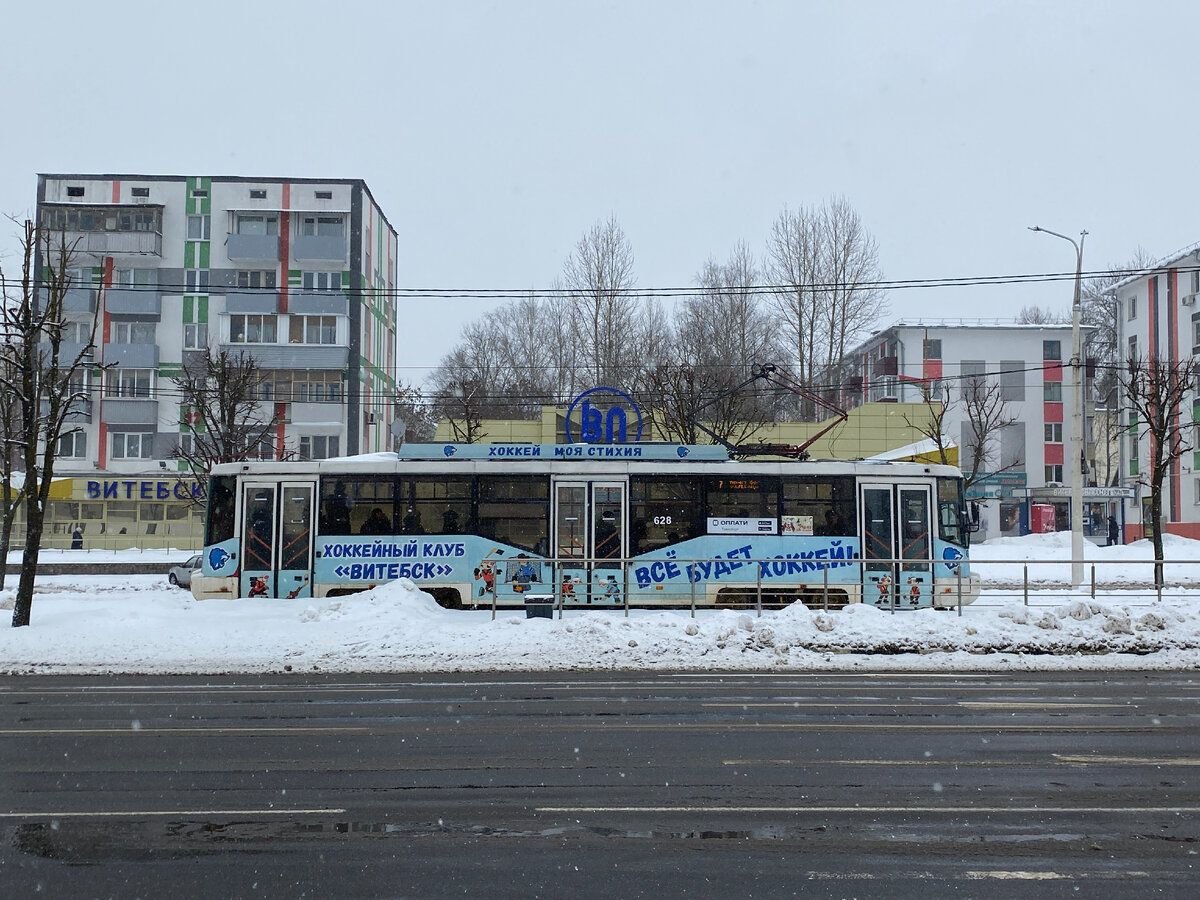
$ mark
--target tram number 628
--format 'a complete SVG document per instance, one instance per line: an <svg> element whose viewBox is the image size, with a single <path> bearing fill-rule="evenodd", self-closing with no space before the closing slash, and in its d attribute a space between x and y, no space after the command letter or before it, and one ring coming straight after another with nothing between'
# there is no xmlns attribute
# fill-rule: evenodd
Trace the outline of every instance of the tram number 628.
<svg viewBox="0 0 1200 900"><path fill-rule="evenodd" d="M672 524L672 516L655 516L653 519L653 525L668 525Z"/></svg>

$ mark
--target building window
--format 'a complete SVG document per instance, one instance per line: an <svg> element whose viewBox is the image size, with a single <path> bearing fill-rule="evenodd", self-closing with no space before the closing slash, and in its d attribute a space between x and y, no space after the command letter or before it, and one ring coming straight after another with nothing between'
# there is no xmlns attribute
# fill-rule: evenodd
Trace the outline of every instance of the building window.
<svg viewBox="0 0 1200 900"><path fill-rule="evenodd" d="M153 397L154 375L154 370L146 369L122 369L118 367L105 372L105 396L116 398L149 398Z"/></svg>
<svg viewBox="0 0 1200 900"><path fill-rule="evenodd" d="M275 447L273 439L269 437L265 437L256 443L251 444L247 447L245 452L246 458L250 460L267 461L274 461L276 458Z"/></svg>
<svg viewBox="0 0 1200 900"><path fill-rule="evenodd" d="M1063 443L1062 423L1044 423L1045 443Z"/></svg>
<svg viewBox="0 0 1200 900"><path fill-rule="evenodd" d="M929 360L942 360L942 343L941 339L925 339L923 342L923 358Z"/></svg>
<svg viewBox="0 0 1200 900"><path fill-rule="evenodd" d="M183 348L193 350L207 348L208 343L207 323L192 323L183 325Z"/></svg>
<svg viewBox="0 0 1200 900"><path fill-rule="evenodd" d="M84 187L79 186L67 187L67 193L68 197L79 198L83 197L85 191Z"/></svg>
<svg viewBox="0 0 1200 900"><path fill-rule="evenodd" d="M1057 483L1061 484L1063 480L1063 467L1061 464L1045 465L1045 481L1047 484L1052 483Z"/></svg>
<svg viewBox="0 0 1200 900"><path fill-rule="evenodd" d="M1043 340L1043 360L1061 360L1061 341L1057 340Z"/></svg>
<svg viewBox="0 0 1200 900"><path fill-rule="evenodd" d="M191 294L201 293L204 294L208 293L209 287L209 271L205 269L190 269L185 271L185 292Z"/></svg>
<svg viewBox="0 0 1200 900"><path fill-rule="evenodd" d="M249 189L249 195L251 199L266 199L267 194L265 189Z"/></svg>
<svg viewBox="0 0 1200 900"><path fill-rule="evenodd" d="M301 222L301 236L344 237L344 216L332 216L303 216Z"/></svg>
<svg viewBox="0 0 1200 900"><path fill-rule="evenodd" d="M342 277L340 272L317 272L307 271L302 273L302 289L306 291L340 291L342 287Z"/></svg>
<svg viewBox="0 0 1200 900"><path fill-rule="evenodd" d="M1126 308L1127 310L1127 320L1134 320L1137 316L1137 295L1131 295L1127 300Z"/></svg>
<svg viewBox="0 0 1200 900"><path fill-rule="evenodd" d="M332 191L315 191L315 199L320 200L332 200Z"/></svg>
<svg viewBox="0 0 1200 900"><path fill-rule="evenodd" d="M337 403L342 401L342 375L337 372L307 372L304 380L297 380L293 382L292 395L296 402L328 402Z"/></svg>
<svg viewBox="0 0 1200 900"><path fill-rule="evenodd" d="M193 198L208 198L208 189L193 189L191 193Z"/></svg>
<svg viewBox="0 0 1200 900"><path fill-rule="evenodd" d="M1193 336L1193 346L1200 346L1200 318L1192 322Z"/></svg>
<svg viewBox="0 0 1200 900"><path fill-rule="evenodd" d="M79 430L62 435L59 439L57 456L65 458L83 458L87 457L86 444L87 433Z"/></svg>
<svg viewBox="0 0 1200 900"><path fill-rule="evenodd" d="M237 274L237 284L239 288L248 289L276 289L276 272L272 270L239 270Z"/></svg>
<svg viewBox="0 0 1200 900"><path fill-rule="evenodd" d="M190 240L209 240L211 235L211 216L205 215L191 215L187 217L187 238Z"/></svg>
<svg viewBox="0 0 1200 900"><path fill-rule="evenodd" d="M1138 361L1138 344L1136 336L1131 336L1128 340L1128 352L1127 361Z"/></svg>
<svg viewBox="0 0 1200 900"><path fill-rule="evenodd" d="M156 333L155 322L135 322L117 321L112 323L111 342L115 344L156 344Z"/></svg>
<svg viewBox="0 0 1200 900"><path fill-rule="evenodd" d="M117 287L142 287L157 286L157 270L146 268L134 268L132 269L115 269L113 275L113 285Z"/></svg>
<svg viewBox="0 0 1200 900"><path fill-rule="evenodd" d="M131 196L135 197L148 198L149 196L149 191L148 187L131 187Z"/></svg>
<svg viewBox="0 0 1200 900"><path fill-rule="evenodd" d="M93 323L80 321L68 321L64 323L61 339L63 343L71 343L86 344L92 341L93 335Z"/></svg>
<svg viewBox="0 0 1200 900"><path fill-rule="evenodd" d="M115 431L112 435L112 459L152 459L152 451L153 437L152 433L134 432L127 433Z"/></svg>
<svg viewBox="0 0 1200 900"><path fill-rule="evenodd" d="M262 235L273 236L278 234L278 215L250 214L237 214L235 218L235 230L237 234L250 235Z"/></svg>
<svg viewBox="0 0 1200 900"><path fill-rule="evenodd" d="M305 460L333 458L339 455L339 436L300 436L299 445L300 458Z"/></svg>
<svg viewBox="0 0 1200 900"><path fill-rule="evenodd" d="M230 315L230 343L277 343L277 317L273 315Z"/></svg>
<svg viewBox="0 0 1200 900"><path fill-rule="evenodd" d="M1061 382L1052 381L1044 382L1044 402L1062 402L1062 386Z"/></svg>
<svg viewBox="0 0 1200 900"><path fill-rule="evenodd" d="M294 315L289 317L289 343L318 344L335 344L337 337L337 316L302 316Z"/></svg>

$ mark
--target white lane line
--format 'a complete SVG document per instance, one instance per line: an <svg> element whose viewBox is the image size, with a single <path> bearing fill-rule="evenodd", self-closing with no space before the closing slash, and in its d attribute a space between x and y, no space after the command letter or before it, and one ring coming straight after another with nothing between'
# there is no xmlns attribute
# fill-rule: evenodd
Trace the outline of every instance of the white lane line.
<svg viewBox="0 0 1200 900"><path fill-rule="evenodd" d="M825 673L800 673L722 673L718 675L711 673L663 673L658 677L667 678L694 679L723 679L732 678L763 679L767 678L780 679L790 678L799 679L859 678L870 679L943 679L956 681L960 679L980 679L993 677L992 673L907 673L903 672Z"/></svg>
<svg viewBox="0 0 1200 900"><path fill-rule="evenodd" d="M0 736L93 735L193 734L287 734L310 733L365 733L371 730L365 726L307 726L279 727L261 726L233 727L218 726L210 727L143 727L136 728L128 727L33 729L0 729Z"/></svg>
<svg viewBox="0 0 1200 900"><path fill-rule="evenodd" d="M1013 710L1018 709L1036 710L1043 709L1058 709L1062 710L1102 708L1134 708L1137 704L1109 703L1048 702L1036 701L958 701L957 705L962 707L976 709L995 709L1000 710L1009 709Z"/></svg>
<svg viewBox="0 0 1200 900"><path fill-rule="evenodd" d="M209 816L318 815L347 813L345 808L292 809L270 808L271 809L199 810L157 810L135 811L18 811L0 812L0 819L122 818L131 817Z"/></svg>
<svg viewBox="0 0 1200 900"><path fill-rule="evenodd" d="M1148 872L1138 870L1111 872L1062 873L1047 871L1010 870L968 870L962 874L966 879L977 880L995 879L1000 880L1049 880L1106 878L1106 879L1127 877L1140 878L1146 878L1151 877Z"/></svg>
<svg viewBox="0 0 1200 900"><path fill-rule="evenodd" d="M1002 767L1030 768L1079 765L1071 758L1033 761L1029 760L951 760L925 759L903 760L875 759L830 759L816 757L809 759L743 759L723 760L721 765L746 767L761 766L784 766L807 767L817 766L884 767L996 768ZM1112 759L1108 764L1115 765L1147 766L1156 765L1200 765L1200 761L1171 763L1156 760Z"/></svg>
<svg viewBox="0 0 1200 900"><path fill-rule="evenodd" d="M993 723L957 724L915 724L812 722L790 723L753 722L741 723L700 723L678 722L667 724L613 724L604 726L603 730L678 731L720 731L791 730L795 731L940 732L1053 733L1162 733L1181 730L1186 726L1086 725L1046 724L1016 724L1001 720ZM546 724L543 728L579 728L577 722L568 725Z"/></svg>
<svg viewBox="0 0 1200 900"><path fill-rule="evenodd" d="M1118 765L1141 766L1200 766L1200 758L1173 757L1167 758L1070 755L1051 754L1061 762L1076 765Z"/></svg>
<svg viewBox="0 0 1200 900"><path fill-rule="evenodd" d="M978 813L1007 814L1200 814L1200 806L1162 807L1149 806L1139 807L1062 807L1024 806L1002 807L974 806L895 806L725 806L623 807L619 806L595 807L537 807L535 811L551 813L699 813L711 814L734 813L740 814L759 813L771 814L790 813L849 814L854 813L879 814L895 813L962 814Z"/></svg>

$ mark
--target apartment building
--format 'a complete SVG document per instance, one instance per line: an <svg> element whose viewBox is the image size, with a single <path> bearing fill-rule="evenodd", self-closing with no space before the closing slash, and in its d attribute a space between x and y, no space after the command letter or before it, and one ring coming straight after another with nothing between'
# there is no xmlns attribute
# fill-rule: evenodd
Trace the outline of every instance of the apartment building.
<svg viewBox="0 0 1200 900"><path fill-rule="evenodd" d="M96 363L108 367L91 373L83 385L92 402L76 416L77 431L60 441L56 474L70 477L70 485L57 486L51 532L68 535L78 524L87 539L106 535L106 545L172 543L170 536L194 532L197 515L180 496L173 451L188 439L187 416L174 381L193 356L214 349L248 353L267 374L259 412L276 423L273 437L254 450L256 458L273 459L289 454L316 459L388 448L395 385L397 236L363 180L341 179L123 175L45 174L38 178L37 218L76 248L67 307L75 328L87 329L98 311Z"/></svg>
<svg viewBox="0 0 1200 900"><path fill-rule="evenodd" d="M1124 361L1131 358L1176 364L1200 353L1200 243L1193 245L1118 283L1112 290L1116 306L1119 357ZM1200 540L1200 424L1200 386L1193 385L1183 405L1174 411L1174 420L1189 450L1172 463L1164 485L1162 529L1166 532ZM1126 403L1122 403L1120 470L1122 483L1133 496L1126 501L1126 538L1131 540L1144 536L1149 520L1149 484L1146 467L1149 456L1149 437Z"/></svg>
<svg viewBox="0 0 1200 900"><path fill-rule="evenodd" d="M1069 363L1073 336L1069 325L1030 325L1007 322L902 321L873 334L848 353L839 378L842 404L849 409L868 401L891 403L920 403L925 386L932 386L932 394L949 404L942 433L959 447L961 468L972 468L970 426L963 401L972 381L980 379L998 386L1006 418L1012 420L989 445L981 476L968 495L980 505L981 529L977 539L1017 535L1048 527L1033 505L1054 508L1054 530L1069 530L1068 456L1072 408ZM1110 508L1102 490L1087 490L1085 497L1085 530L1095 541L1105 539Z"/></svg>

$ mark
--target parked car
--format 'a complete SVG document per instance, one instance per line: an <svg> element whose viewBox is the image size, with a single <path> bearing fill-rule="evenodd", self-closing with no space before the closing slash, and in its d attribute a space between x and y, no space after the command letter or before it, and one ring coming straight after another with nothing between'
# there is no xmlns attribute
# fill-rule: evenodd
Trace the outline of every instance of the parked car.
<svg viewBox="0 0 1200 900"><path fill-rule="evenodd" d="M168 571L168 580L172 585L186 587L190 587L192 576L201 566L201 557L198 553L182 563L170 567Z"/></svg>

